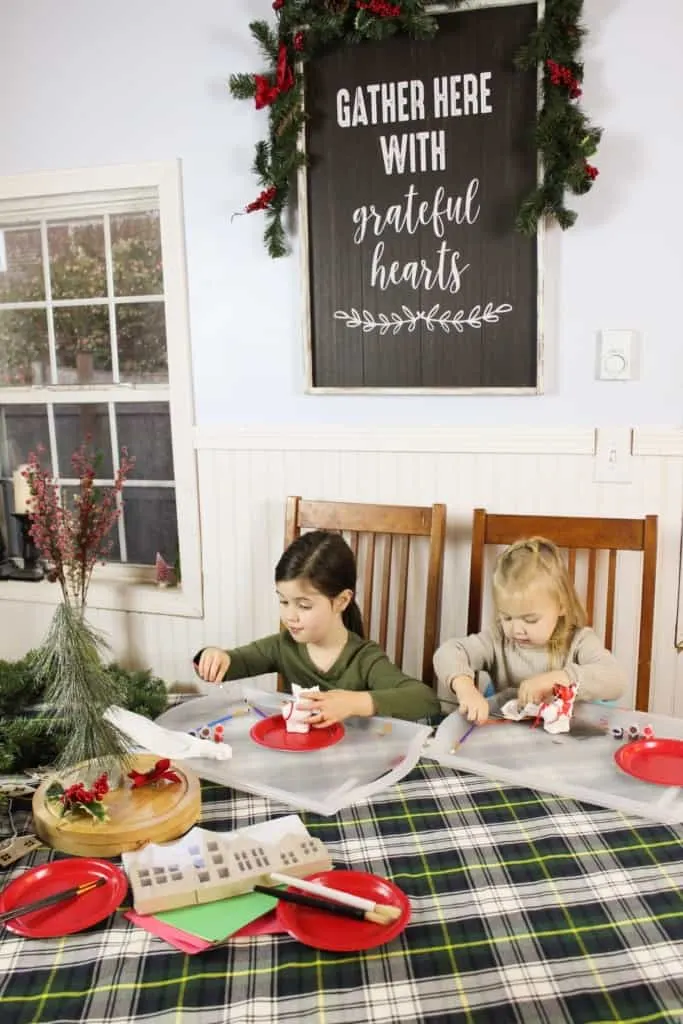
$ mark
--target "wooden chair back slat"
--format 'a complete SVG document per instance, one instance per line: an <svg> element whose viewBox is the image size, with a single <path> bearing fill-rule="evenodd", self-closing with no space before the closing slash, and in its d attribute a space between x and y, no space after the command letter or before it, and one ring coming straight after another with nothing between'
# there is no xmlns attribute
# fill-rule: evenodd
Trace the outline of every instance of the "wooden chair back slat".
<svg viewBox="0 0 683 1024"><path fill-rule="evenodd" d="M391 590L391 573L394 535L389 534L384 536L384 552L382 572L379 636L379 644L386 651L387 644L389 621L389 613Z"/></svg>
<svg viewBox="0 0 683 1024"><path fill-rule="evenodd" d="M572 549L568 552L568 568L569 576L573 584L575 582L576 568L576 550Z"/></svg>
<svg viewBox="0 0 683 1024"><path fill-rule="evenodd" d="M364 570L363 575L363 608L362 613L364 626L369 635L372 628L373 594L375 559L375 552L376 534L369 534L367 538L367 550L365 554Z"/></svg>
<svg viewBox="0 0 683 1024"><path fill-rule="evenodd" d="M367 636L374 629L379 644L385 649L391 643L396 664L402 667L406 648L406 627L408 621L414 622L416 610L413 606L415 589L411 584L411 538L423 538L428 550L422 631L421 679L434 686L433 657L439 634L446 520L446 507L442 503L427 507L305 500L297 496L287 498L285 522L285 547L306 530L322 529L340 532L346 537L358 563L359 586L362 590L362 612ZM385 540L378 545L375 540L382 535Z"/></svg>
<svg viewBox="0 0 683 1024"><path fill-rule="evenodd" d="M588 553L588 569L586 593L586 601L585 605L588 623L592 627L594 623L596 575L597 563L597 550L591 549Z"/></svg>
<svg viewBox="0 0 683 1024"><path fill-rule="evenodd" d="M617 559L619 551L642 551L641 597L635 696L635 708L647 711L649 706L654 606L657 540L657 517L651 515L640 519L490 514L484 509L476 509L473 516L468 619L468 633L478 632L481 628L485 580L485 547L505 546L525 537L546 536L567 553L567 564L572 581L576 580L577 552L587 551L586 611L591 624L597 620L596 610L599 551L608 551L607 583L605 599L604 642L610 650L614 641Z"/></svg>
<svg viewBox="0 0 683 1024"><path fill-rule="evenodd" d="M401 535L399 542L398 596L397 605L397 618L394 661L398 665L402 664L404 651L407 598L410 537Z"/></svg>
<svg viewBox="0 0 683 1024"><path fill-rule="evenodd" d="M614 639L614 617L616 586L617 552L615 549L610 549L608 559L607 591L606 600L605 633L605 645L607 649L612 650Z"/></svg>

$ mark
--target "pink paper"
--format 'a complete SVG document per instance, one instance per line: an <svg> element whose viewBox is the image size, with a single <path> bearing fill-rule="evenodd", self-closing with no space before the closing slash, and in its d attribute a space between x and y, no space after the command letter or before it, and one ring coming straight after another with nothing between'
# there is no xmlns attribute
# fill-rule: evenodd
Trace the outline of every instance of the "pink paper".
<svg viewBox="0 0 683 1024"><path fill-rule="evenodd" d="M141 915L132 910L125 913L124 917L136 925L165 941L178 950L190 954L195 954L212 948L215 944L207 940L189 934L150 915ZM261 935L280 933L286 931L280 925L277 919L275 909L248 924L227 939L250 937Z"/></svg>

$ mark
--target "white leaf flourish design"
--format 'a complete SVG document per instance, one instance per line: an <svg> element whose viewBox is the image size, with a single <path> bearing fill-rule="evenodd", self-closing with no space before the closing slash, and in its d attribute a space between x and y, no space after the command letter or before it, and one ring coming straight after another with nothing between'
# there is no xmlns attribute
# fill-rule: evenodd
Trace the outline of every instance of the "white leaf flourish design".
<svg viewBox="0 0 683 1024"><path fill-rule="evenodd" d="M355 329L360 327L365 334L379 329L380 336L390 332L395 335L406 325L409 332L414 332L419 323L423 323L428 330L433 331L439 328L448 334L452 330L462 334L467 326L479 330L484 323L490 324L497 323L504 314L511 312L513 307L509 304L502 303L495 307L492 302L488 302L483 308L479 305L473 306L467 316L464 309L454 311L447 309L440 311L440 304L436 304L428 311L413 311L404 304L401 308L401 313L394 312L390 314L380 313L376 316L366 308L360 311L354 307L349 311L336 310L333 318L345 322L347 328Z"/></svg>

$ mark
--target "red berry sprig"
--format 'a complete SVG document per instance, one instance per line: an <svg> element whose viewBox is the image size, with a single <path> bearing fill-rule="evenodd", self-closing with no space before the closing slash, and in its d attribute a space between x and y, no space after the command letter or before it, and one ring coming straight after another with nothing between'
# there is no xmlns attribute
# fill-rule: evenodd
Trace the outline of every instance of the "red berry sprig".
<svg viewBox="0 0 683 1024"><path fill-rule="evenodd" d="M551 59L547 59L545 63L549 71L551 83L555 86L563 86L567 88L570 98L575 99L582 95L582 90L577 79L571 70L567 67Z"/></svg>
<svg viewBox="0 0 683 1024"><path fill-rule="evenodd" d="M245 207L245 212L249 213L254 211L266 209L271 204L277 193L277 189L274 185L261 192L257 198Z"/></svg>
<svg viewBox="0 0 683 1024"><path fill-rule="evenodd" d="M586 175L591 181L596 179L599 173L598 168L592 165L585 161L584 167L584 171Z"/></svg>
<svg viewBox="0 0 683 1024"><path fill-rule="evenodd" d="M382 18L395 18L401 16L401 8L399 4L392 4L384 0L357 0L356 5L357 9L362 10L366 10L370 13Z"/></svg>
<svg viewBox="0 0 683 1024"><path fill-rule="evenodd" d="M75 809L76 805L90 805L96 802L101 802L103 797L109 792L109 785L107 772L98 777L91 789L87 789L82 781L78 781L65 789L60 799L66 811Z"/></svg>

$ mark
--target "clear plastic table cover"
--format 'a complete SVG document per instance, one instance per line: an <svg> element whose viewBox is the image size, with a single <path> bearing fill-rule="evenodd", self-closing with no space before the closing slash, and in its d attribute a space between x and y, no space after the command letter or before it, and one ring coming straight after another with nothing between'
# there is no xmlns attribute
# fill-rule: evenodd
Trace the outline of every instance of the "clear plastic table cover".
<svg viewBox="0 0 683 1024"><path fill-rule="evenodd" d="M253 711L223 722L224 740L233 748L232 760L220 762L197 758L184 761L184 765L202 778L239 790L272 798L294 808L309 810L328 817L345 806L361 802L403 778L416 764L431 728L414 722L380 717L348 719L344 723L345 735L341 741L327 748L299 753L272 750L256 743L248 734L260 717ZM242 681L217 687L214 693L187 701L168 710L155 721L167 729L182 731L200 728L245 706L245 701L269 714L278 714L287 695L263 690Z"/></svg>
<svg viewBox="0 0 683 1024"><path fill-rule="evenodd" d="M615 751L629 739L614 739L612 729L651 726L656 737L683 738L683 720L600 704L580 703L575 707L582 720L601 725L607 730L604 735L585 737L562 734L553 736L539 727L534 729L528 724L513 722L490 724L478 727L453 751L454 744L463 736L470 724L457 712L450 714L439 726L433 739L426 745L423 756L447 766L496 780L586 802L668 824L683 822L683 789L646 782L628 775L619 768L614 759Z"/></svg>

